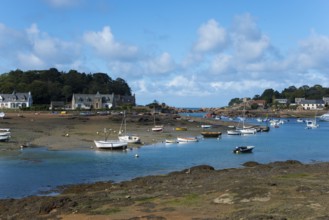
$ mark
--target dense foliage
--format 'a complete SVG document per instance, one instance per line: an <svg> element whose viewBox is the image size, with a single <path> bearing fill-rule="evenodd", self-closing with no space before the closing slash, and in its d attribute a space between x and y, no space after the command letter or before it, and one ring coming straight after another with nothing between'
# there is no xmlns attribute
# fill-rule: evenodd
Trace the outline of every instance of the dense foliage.
<svg viewBox="0 0 329 220"><path fill-rule="evenodd" d="M47 70L36 70L23 72L22 70L17 70L6 73L0 75L0 93L10 94L14 91L19 92L31 92L33 97L34 104L48 104L52 101L70 101L72 97L73 93L94 94L98 93L104 94L131 95L131 90L126 81L118 77L115 81L107 73L96 73L92 74L80 73L74 70L70 70L68 73L60 72L54 68Z"/></svg>
<svg viewBox="0 0 329 220"><path fill-rule="evenodd" d="M323 87L320 85L315 85L311 87L306 85L305 85L298 88L294 86L290 86L290 87L284 89L281 93L272 89L265 89L261 95L255 95L252 100L265 100L269 104L273 104L276 98L277 99L289 99L287 100L291 103L295 103L295 98L301 98L319 100L323 98L324 97L329 97L329 88ZM229 106L236 104L242 103L242 99L238 98L234 98L229 102Z"/></svg>

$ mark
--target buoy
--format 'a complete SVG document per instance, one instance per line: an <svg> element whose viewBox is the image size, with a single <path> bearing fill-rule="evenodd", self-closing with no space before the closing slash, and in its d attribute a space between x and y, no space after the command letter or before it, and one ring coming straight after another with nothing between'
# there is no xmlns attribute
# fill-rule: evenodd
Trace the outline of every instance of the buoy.
<svg viewBox="0 0 329 220"><path fill-rule="evenodd" d="M69 134L68 133L64 136L69 137Z"/></svg>
<svg viewBox="0 0 329 220"><path fill-rule="evenodd" d="M135 154L135 157L138 158L140 156L137 154Z"/></svg>

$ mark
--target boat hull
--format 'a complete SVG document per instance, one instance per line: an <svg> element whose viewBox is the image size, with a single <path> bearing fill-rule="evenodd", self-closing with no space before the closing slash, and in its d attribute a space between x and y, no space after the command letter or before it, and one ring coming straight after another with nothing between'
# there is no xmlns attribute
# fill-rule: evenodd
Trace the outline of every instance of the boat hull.
<svg viewBox="0 0 329 220"><path fill-rule="evenodd" d="M213 131L215 132L201 132L201 135L205 138L218 138L221 134L221 132L217 132Z"/></svg>
<svg viewBox="0 0 329 220"><path fill-rule="evenodd" d="M94 142L97 148L100 149L107 149L114 150L119 149L117 150L122 149L126 149L128 144L127 142L123 142L118 140L113 140L101 141L103 140L98 141L94 140Z"/></svg>
<svg viewBox="0 0 329 220"><path fill-rule="evenodd" d="M179 137L178 136L177 141L181 143L186 142L198 142L198 139L195 137Z"/></svg>
<svg viewBox="0 0 329 220"><path fill-rule="evenodd" d="M233 153L239 154L240 153L252 153L252 152L254 148L254 146L240 146L236 147L233 151Z"/></svg>

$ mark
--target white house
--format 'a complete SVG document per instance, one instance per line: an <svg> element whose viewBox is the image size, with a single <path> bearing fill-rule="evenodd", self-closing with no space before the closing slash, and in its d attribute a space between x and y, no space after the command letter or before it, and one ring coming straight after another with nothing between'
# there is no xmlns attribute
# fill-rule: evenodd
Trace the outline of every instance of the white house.
<svg viewBox="0 0 329 220"><path fill-rule="evenodd" d="M15 109L31 107L33 102L31 92L25 93L16 93L15 91L11 94L0 94L0 108L3 109Z"/></svg>
<svg viewBox="0 0 329 220"><path fill-rule="evenodd" d="M302 100L300 103L301 107L302 106L304 110L319 110L324 108L325 104L326 103L322 100Z"/></svg>

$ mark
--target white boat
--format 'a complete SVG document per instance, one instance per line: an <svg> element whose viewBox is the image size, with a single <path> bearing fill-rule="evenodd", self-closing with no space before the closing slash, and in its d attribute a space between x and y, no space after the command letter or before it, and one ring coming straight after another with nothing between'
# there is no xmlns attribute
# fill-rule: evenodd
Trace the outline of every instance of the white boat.
<svg viewBox="0 0 329 220"><path fill-rule="evenodd" d="M257 132L258 131L254 128L242 128L237 130L239 130L239 131L242 135L245 134L256 134Z"/></svg>
<svg viewBox="0 0 329 220"><path fill-rule="evenodd" d="M176 139L167 139L166 138L165 143L171 144L174 143L178 143L178 140Z"/></svg>
<svg viewBox="0 0 329 220"><path fill-rule="evenodd" d="M316 115L315 113L314 119L310 120L306 120L306 128L309 129L314 129L319 127L318 123L317 125Z"/></svg>
<svg viewBox="0 0 329 220"><path fill-rule="evenodd" d="M241 132L238 130L227 130L227 134L230 135L241 135Z"/></svg>
<svg viewBox="0 0 329 220"><path fill-rule="evenodd" d="M11 137L11 133L9 128L0 128L0 141L8 141Z"/></svg>
<svg viewBox="0 0 329 220"><path fill-rule="evenodd" d="M141 141L140 137L136 136L138 135L127 134L126 129L127 131L126 126L126 120L125 111L124 114L123 120L121 124L119 132L119 136L118 137L120 141L131 143L140 143ZM124 131L122 131L122 127L124 127Z"/></svg>
<svg viewBox="0 0 329 220"><path fill-rule="evenodd" d="M329 122L329 112L328 112L324 114L320 116L319 117L320 122L321 121L325 121Z"/></svg>
<svg viewBox="0 0 329 220"><path fill-rule="evenodd" d="M8 141L10 138L10 136L7 136L3 135L5 136L0 136L0 141L4 142L2 141Z"/></svg>
<svg viewBox="0 0 329 220"><path fill-rule="evenodd" d="M105 137L104 140L94 140L94 142L97 148L102 149L108 149L112 150L121 149L126 149L128 144L128 142L117 140L108 140L109 132L111 129L107 130L109 129L104 128L104 133Z"/></svg>
<svg viewBox="0 0 329 220"><path fill-rule="evenodd" d="M97 148L102 149L109 149L113 150L120 149L126 149L128 144L129 143L118 140L98 140L100 141L94 140L94 142Z"/></svg>
<svg viewBox="0 0 329 220"><path fill-rule="evenodd" d="M161 125L154 125L156 126L152 127L152 131L155 132L159 132L163 131L163 126Z"/></svg>
<svg viewBox="0 0 329 220"><path fill-rule="evenodd" d="M211 125L201 125L201 128L206 129L211 128L213 126Z"/></svg>
<svg viewBox="0 0 329 220"><path fill-rule="evenodd" d="M198 142L198 139L195 137L177 137L177 140L179 143L184 142Z"/></svg>
<svg viewBox="0 0 329 220"><path fill-rule="evenodd" d="M154 111L154 128L153 126L151 130L154 132L162 132L163 130L163 125L156 125L155 120L155 108Z"/></svg>

